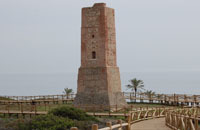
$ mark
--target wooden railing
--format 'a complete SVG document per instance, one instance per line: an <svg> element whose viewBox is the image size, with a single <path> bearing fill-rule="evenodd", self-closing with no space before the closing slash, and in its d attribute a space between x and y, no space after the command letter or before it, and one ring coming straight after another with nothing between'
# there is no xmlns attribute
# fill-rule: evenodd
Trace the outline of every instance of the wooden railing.
<svg viewBox="0 0 200 130"><path fill-rule="evenodd" d="M105 128L101 128L99 129L97 124L93 124L91 128L91 130L112 130L116 129L118 130L122 130L122 128L125 128L127 130L131 130L131 125L134 125L134 123L145 120L156 118L164 117L167 111L172 110L174 109L172 108L149 108L151 109L147 108L141 108L143 109L133 110L135 111L130 111L128 117L127 115L126 122L124 123L122 123L122 120L118 120L118 123L114 125L113 126L111 122L107 122L106 125L106 127ZM74 127L69 130L78 130L78 128Z"/></svg>
<svg viewBox="0 0 200 130"><path fill-rule="evenodd" d="M125 128L126 130L130 130L130 123L122 123L122 120L118 120L118 124L112 125L112 123L111 122L107 122L106 125L107 127L99 129L98 129L98 125L97 124L93 124L92 126L92 130L112 130L115 129L122 130L122 128Z"/></svg>
<svg viewBox="0 0 200 130"><path fill-rule="evenodd" d="M193 105L199 105L200 101L200 95L194 95L178 94L155 94L151 95L144 93L137 93L135 98L135 94L133 93L127 92L123 92L125 98L131 100L129 101L143 102L147 101L146 102L154 103L152 102L165 104L178 105L190 105L188 104Z"/></svg>
<svg viewBox="0 0 200 130"><path fill-rule="evenodd" d="M175 111L168 111L166 114L165 121L167 126L175 130L198 130L200 129L199 124L200 120L199 115L199 110L200 112L199 108L190 108L186 109L178 109Z"/></svg>
<svg viewBox="0 0 200 130"><path fill-rule="evenodd" d="M152 108L150 109L146 109L132 112L131 115L131 124L141 121L150 119L164 117L166 112L167 111L173 108Z"/></svg>
<svg viewBox="0 0 200 130"><path fill-rule="evenodd" d="M48 111L56 107L59 107L59 104L47 104L49 103L41 104L31 104L29 103L25 104L21 103L17 104L9 102L8 103L0 105L0 113L6 115L4 114L8 114L10 116L13 114L17 115L15 114L21 115L19 114L26 115L33 115L33 114L37 115L42 114L46 114L47 112ZM117 105L109 106L103 106L105 105L97 106L88 106L84 105L86 106L77 106L75 107L79 107L86 112L87 112L91 115L96 116L122 116L126 117L129 115L128 111L135 111L143 109L140 107L136 107L133 105L129 105L126 107L118 107ZM72 106L74 105L70 104L68 105L74 107ZM106 112L105 110L106 108Z"/></svg>
<svg viewBox="0 0 200 130"><path fill-rule="evenodd" d="M131 102L133 101L140 102L158 103L172 105L191 105L191 106L195 105L199 105L200 101L200 95L194 95L176 94L157 94L151 95L144 93L137 93L135 98L135 94L132 92L123 92L124 98ZM28 103L34 101L38 103L50 102L67 101L73 101L76 95L77 94L70 94L68 95L48 95L30 96L0 96L1 98L5 100L0 100L0 102L1 104L6 102L19 103L19 102L24 103Z"/></svg>
<svg viewBox="0 0 200 130"><path fill-rule="evenodd" d="M165 117L167 126L173 129L188 130L198 130L199 128L198 124L200 121L199 115L200 111L200 108L187 108L167 107L163 107L151 108L147 107L139 108L130 107L128 113L121 113L107 112L87 112L87 114L95 116L119 116L123 117L127 120L123 123L122 120L118 120L117 124L112 125L112 123L111 122L107 122L105 128L101 128L99 129L97 124L92 125L92 130L98 130L96 129L103 130L110 130L117 129L121 130L123 128L127 129L125 130L129 130L131 129L131 125L133 125L138 122L155 118L158 118ZM9 115L14 114L18 116L18 114L22 114L23 116L28 115L34 115L47 114L47 112L43 111L37 111L36 107L33 107L31 111L24 110L22 106L20 110L21 111L11 110L7 107L5 111L0 111L0 113ZM75 130L78 128L71 128Z"/></svg>
<svg viewBox="0 0 200 130"><path fill-rule="evenodd" d="M28 102L24 103L18 102L20 103L7 102L3 104L0 104L0 113L5 114L3 113L8 114L10 115L18 113L19 114L35 114L33 113L34 111L37 115L39 114L43 114L47 113L47 111L51 110L51 109L59 106L59 104L51 104L45 101L44 103L34 103ZM126 116L126 118L129 114L128 111L140 111L145 109L150 110L148 107L143 108L133 104L129 104L131 105L122 106L114 105L109 106L105 105L95 106L84 105L78 106L74 106L75 107L80 108L86 112L90 112L90 115L97 116ZM73 106L73 104L70 104L68 105L73 107ZM104 111L108 111L107 112L106 114L102 114L106 112Z"/></svg>
<svg viewBox="0 0 200 130"><path fill-rule="evenodd" d="M121 123L123 122L120 120L118 120L118 123L114 125L113 126L111 122L107 122L105 128L101 128L99 129L97 124L93 124L91 128L91 130L115 130L113 129L122 130L123 127L124 128L127 130L131 130L131 125L134 125L134 123L141 121L157 118L165 117L166 121L166 125L171 128L177 130L199 130L200 128L199 126L200 118L198 118L199 108L150 108L152 109L142 108L144 109L137 110L130 112L125 123ZM78 128L74 127L69 130L78 130Z"/></svg>
<svg viewBox="0 0 200 130"><path fill-rule="evenodd" d="M143 108L136 108L132 106L134 105L129 105L129 107L123 107L115 105L111 106L100 106L75 106L81 108L86 111L93 109L88 114L96 116L123 116L126 118L126 122L124 124L120 119L117 124L113 125L109 122L107 122L106 127L99 130L105 130L120 129L125 127L128 130L130 130L131 125L137 122L154 118L165 117L166 119L166 125L173 129L188 130L196 130L200 129L198 125L200 121L200 108L183 108L179 109L175 108L147 108L149 107ZM1 96L3 100L0 100L1 113L10 115L11 114L35 114L33 115L42 114L46 114L50 107L49 102L60 102L64 103L66 101L73 101L75 94L70 95L51 95L29 96ZM123 92L125 99L132 101L136 100L137 101L144 102L145 100L151 103L154 102L163 104L182 105L195 105L199 105L200 101L200 95L193 95L171 94L167 94L147 95L143 93L138 93L136 97L134 93ZM108 109L108 113L101 113L95 112L100 110L104 111L106 107L107 111ZM99 125L95 124L92 126L92 130L97 130ZM44 111L38 111L37 108L43 106ZM12 105L16 105L16 103L18 107L12 107ZM122 112L117 114L113 112ZM126 112L129 111L129 113ZM75 129L77 128L72 128Z"/></svg>
<svg viewBox="0 0 200 130"><path fill-rule="evenodd" d="M75 97L75 94L71 94L67 95L46 95L30 96L0 96L0 100L1 98L0 102L1 104L9 102L14 103L32 103L33 101L37 103L51 102L66 101L73 101Z"/></svg>
<svg viewBox="0 0 200 130"><path fill-rule="evenodd" d="M99 129L100 130L111 130L116 129L121 130L123 128L127 129L125 130L129 130L131 129L131 125L134 125L134 123L145 120L156 118L164 117L167 111L172 110L172 108L153 108L147 109L149 108L145 108L141 109L129 112L129 114L126 119L126 123L122 123L122 121L120 120L118 120L118 123L114 125L113 126L111 122L107 122L106 125L107 127ZM92 127L92 130L96 130L98 129L98 125L96 124L95 123Z"/></svg>
<svg viewBox="0 0 200 130"><path fill-rule="evenodd" d="M123 124L122 120L118 120L118 123L114 125L113 126L111 122L107 122L106 125L107 127L99 129L102 130L109 130L116 129L125 128L128 130L130 130L131 125L137 122L141 121L155 118L164 117L167 111L174 109L175 108L169 107L150 108L147 107L143 108L138 108L130 107L128 113L124 112L117 113L115 112L95 112L87 112L87 114L95 116L118 116L123 117L127 120ZM28 115L31 117L33 115L47 114L47 111L38 111L35 105L33 108L29 108L32 110L23 110L26 108L20 107L20 110L13 110L8 107L7 106L5 110L0 110L0 113L9 115L10 116L13 114L18 117L21 117L18 115L22 115L23 117L27 117L25 116ZM97 127L98 129L98 125L94 124L92 127L92 130L96 130Z"/></svg>

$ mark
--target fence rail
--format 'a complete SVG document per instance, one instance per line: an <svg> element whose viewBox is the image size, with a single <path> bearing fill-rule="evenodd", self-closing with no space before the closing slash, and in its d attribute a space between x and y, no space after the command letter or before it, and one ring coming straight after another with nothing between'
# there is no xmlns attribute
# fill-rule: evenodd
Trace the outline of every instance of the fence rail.
<svg viewBox="0 0 200 130"><path fill-rule="evenodd" d="M172 108L155 108L147 109L149 108L146 108L142 109L129 112L129 115L127 116L126 123L122 123L121 119L120 121L119 119L118 124L113 125L109 122L106 123L106 125L107 127L99 129L100 130L111 130L116 129L121 130L123 128L127 129L125 130L129 130L131 129L131 125L138 122L145 120L153 119L154 118L159 118L164 117L166 112L170 110L172 110ZM97 129L93 129L91 130L95 130ZM95 126L94 128L96 128ZM97 127L98 129L98 126Z"/></svg>
<svg viewBox="0 0 200 130"><path fill-rule="evenodd" d="M122 113L106 112L101 113L99 112L87 112L87 114L95 116L122 116L126 118L126 122L123 123L122 120L118 120L118 123L114 125L113 126L111 122L107 122L105 128L101 128L99 129L97 124L92 125L92 130L111 130L116 129L120 130L123 128L127 129L125 130L129 130L131 129L131 125L138 122L155 118L161 118L165 117L166 125L171 128L173 129L188 130L198 130L200 129L198 125L200 121L200 108L188 108L166 107L157 107L153 108L145 107L141 108L136 108L129 106L129 112L127 113ZM22 109L18 110L11 110L8 108L5 110L0 110L0 113L9 115L14 114L18 116L19 114L23 115L23 117L26 115L36 115L47 114L47 111L37 111L36 107L33 108L32 111L28 111L23 109L23 107L19 107ZM76 130L78 129L73 127L72 130Z"/></svg>
<svg viewBox="0 0 200 130"><path fill-rule="evenodd" d="M113 125L109 122L105 123L107 127L99 129L97 124L95 124L92 126L92 130L111 130L115 129L122 130L122 128L126 128L124 129L129 130L131 129L131 125L133 125L138 122L155 118L161 118L165 117L166 121L166 125L171 128L177 130L200 130L199 124L200 120L199 116L200 108L155 108L147 109L149 108L145 108L143 109L137 110L130 112L128 117L127 118L127 122L123 124L121 120L118 121L118 124ZM185 114L183 115L180 114ZM77 130L77 128L75 129Z"/></svg>
<svg viewBox="0 0 200 130"><path fill-rule="evenodd" d="M123 92L124 98L129 101L143 102L156 103L166 104L177 105L191 105L191 106L195 105L199 105L200 101L200 95L194 95L176 94L155 94L137 93L135 98L135 94L132 92ZM37 103L51 102L55 102L64 101L62 102L69 101L73 101L76 95L77 94L69 94L67 95L48 95L30 96L0 96L0 104L7 103L7 102L16 103L30 103L33 101Z"/></svg>
<svg viewBox="0 0 200 130"><path fill-rule="evenodd" d="M165 121L167 126L173 129L178 130L200 130L199 123L200 123L199 112L200 111L199 108L189 108L187 109L178 109L175 111L168 111L166 114Z"/></svg>

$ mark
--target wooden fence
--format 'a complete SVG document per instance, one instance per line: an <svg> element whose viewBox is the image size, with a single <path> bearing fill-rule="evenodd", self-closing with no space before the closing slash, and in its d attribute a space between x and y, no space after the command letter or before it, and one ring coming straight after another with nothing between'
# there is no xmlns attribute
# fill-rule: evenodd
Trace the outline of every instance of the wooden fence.
<svg viewBox="0 0 200 130"><path fill-rule="evenodd" d="M127 130L131 130L131 125L140 121L148 120L150 119L164 117L167 111L172 110L172 108L153 108L147 109L149 108L144 108L142 109L131 111L130 110L128 117L127 115L126 122L124 123L122 123L122 120L118 120L118 123L114 125L113 126L111 122L107 122L106 125L106 127L105 128L101 128L99 129L97 124L93 124L91 128L93 130L112 130L116 129L118 130L122 130L122 128L125 128ZM78 130L78 128L74 127L69 130Z"/></svg>
<svg viewBox="0 0 200 130"><path fill-rule="evenodd" d="M130 100L131 101L141 102L158 103L170 105L191 105L191 106L195 105L199 105L200 101L200 95L194 95L178 94L153 94L139 93L136 94L136 98L134 93L127 92L123 92L125 98Z"/></svg>
<svg viewBox="0 0 200 130"><path fill-rule="evenodd" d="M0 96L0 104L12 103L19 104L25 103L27 104L31 104L35 103L40 104L58 103L66 103L74 100L75 94L71 94L67 95L46 95L30 96Z"/></svg>
<svg viewBox="0 0 200 130"><path fill-rule="evenodd" d="M199 112L200 111L199 108L193 108L189 109L181 109L174 111L168 111L166 114L165 121L167 126L175 130L200 130L199 123L200 123Z"/></svg>
<svg viewBox="0 0 200 130"><path fill-rule="evenodd" d="M26 115L34 115L47 114L47 112L53 108L58 107L59 107L60 104L24 104L22 103L18 104L8 103L6 104L1 104L0 107L0 114L9 115L9 116L13 115L17 115L17 117L19 117L18 115L23 115L24 118L25 116ZM88 112L90 115L102 117L100 116L122 116L126 117L130 114L127 112L132 111L138 111L146 109L150 109L147 107L136 107L132 104L125 107L118 107L117 105L109 106L103 106L105 105L97 106L77 106L75 107L79 107L86 112ZM69 106L74 106L70 104ZM104 110L106 109L107 111Z"/></svg>
<svg viewBox="0 0 200 130"><path fill-rule="evenodd" d="M195 105L199 105L200 101L200 95L194 95L176 94L155 94L137 93L135 98L135 94L132 92L123 92L124 97L128 102L132 102L134 101L144 103L142 102L153 103L157 103L171 105L189 105L193 106ZM48 95L30 96L0 96L0 104L4 104L8 102L15 103L32 103L33 101L36 103L52 103L50 102L57 103L63 103L71 101L73 101L76 95L77 94L70 94L68 95Z"/></svg>
<svg viewBox="0 0 200 130"><path fill-rule="evenodd" d="M200 108L185 108L167 107L163 107L151 108L147 107L139 108L130 107L128 113L123 112L125 113L107 112L87 112L87 114L95 116L120 116L126 118L126 122L123 123L122 120L118 120L117 124L112 125L112 123L111 122L107 122L105 128L101 128L99 129L97 124L92 125L92 130L98 130L96 129L103 130L111 130L116 129L120 130L123 128L127 129L125 130L129 130L131 129L131 125L138 122L155 118L158 118L165 117L167 126L173 129L188 130L196 130L200 129L198 125L200 121ZM10 117L12 113L13 114L17 115L17 118L20 114L24 116L23 117L26 115L31 115L29 116L36 115L47 114L47 111L39 111L38 112L36 108L33 108L33 111L25 111L21 108L20 111L12 110L8 109L3 111L1 109L0 113L4 114L8 114ZM73 127L72 130L77 130L77 128Z"/></svg>
<svg viewBox="0 0 200 130"><path fill-rule="evenodd" d="M109 122L107 123L107 127L99 129L100 130L111 130L115 129L122 130L122 128L126 128L124 129L129 130L131 129L131 125L133 125L138 122L155 118L159 118L164 117L166 118L166 125L173 129L188 130L199 130L199 128L198 123L200 119L198 118L199 116L200 109L196 108L153 108L147 109L149 108L144 108L142 109L130 112L128 118L127 116L127 121L126 123L122 123L120 119L118 122L120 123L113 125ZM184 114L189 114L189 116L184 116L183 118L183 115L181 116L182 120L181 120L177 118L175 119L176 116L171 115L171 117L169 117L169 112L176 112ZM98 129L98 125L94 124L96 125L93 125L92 130L96 130ZM180 122L183 123L183 127L181 127ZM176 128L175 127L176 125L180 127ZM194 118L195 117L197 118Z"/></svg>
<svg viewBox="0 0 200 130"><path fill-rule="evenodd" d="M125 123L121 123L123 122L120 120L118 120L118 123L114 125L113 126L111 122L107 122L105 128L101 128L99 129L97 124L93 124L91 128L91 130L117 130L122 130L122 128L125 128L127 130L131 130L131 125L140 121L149 120L149 119L165 117L166 123L167 126L175 130L200 130L199 124L200 122L199 114L200 110L199 108L153 108L149 109L143 108L143 109L130 112ZM78 128L74 127L69 130L78 130Z"/></svg>

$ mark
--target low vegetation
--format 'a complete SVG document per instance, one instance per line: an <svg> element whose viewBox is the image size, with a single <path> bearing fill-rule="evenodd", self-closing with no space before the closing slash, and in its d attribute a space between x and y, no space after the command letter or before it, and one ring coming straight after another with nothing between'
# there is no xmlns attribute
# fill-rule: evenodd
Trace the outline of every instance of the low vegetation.
<svg viewBox="0 0 200 130"><path fill-rule="evenodd" d="M12 100L12 99L5 97L0 96L0 100Z"/></svg>
<svg viewBox="0 0 200 130"><path fill-rule="evenodd" d="M92 121L97 121L95 117L85 114L87 113L79 109L72 107L59 107L57 108L56 108L50 111L49 114L53 114L53 115L61 117L68 118L75 120L82 121L89 121L94 120Z"/></svg>
<svg viewBox="0 0 200 130"><path fill-rule="evenodd" d="M4 125L4 129L5 128L16 130L33 130L31 129L40 130L65 130L70 128L74 126L78 127L79 129L84 130L90 129L92 124L98 122L98 121L95 117L88 115L83 111L82 110L67 106L61 106L63 107L59 107L52 110L46 115L35 116L34 118L30 119L20 119L14 120Z"/></svg>
<svg viewBox="0 0 200 130"><path fill-rule="evenodd" d="M16 129L23 130L33 130L31 129L38 130L45 130L43 129L50 130L65 130L70 127L75 126L75 124L73 120L68 118L60 117L56 116L52 114L46 114L48 115L43 115L37 116L31 120L30 120L26 122L22 122L18 123L18 128Z"/></svg>

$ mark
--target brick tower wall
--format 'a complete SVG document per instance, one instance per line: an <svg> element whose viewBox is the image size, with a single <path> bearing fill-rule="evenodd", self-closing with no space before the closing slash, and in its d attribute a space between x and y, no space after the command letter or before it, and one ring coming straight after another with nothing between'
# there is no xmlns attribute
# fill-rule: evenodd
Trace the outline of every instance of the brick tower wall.
<svg viewBox="0 0 200 130"><path fill-rule="evenodd" d="M119 69L116 62L116 39L114 13L114 9L108 8L104 3L94 4L94 7L82 8L82 16L81 39L81 67L79 68L78 81L78 86L77 95L74 102L75 105L87 105L91 106L95 105L104 105L108 106L113 105L123 106L127 104L126 103L124 98L121 92L121 83Z"/></svg>

